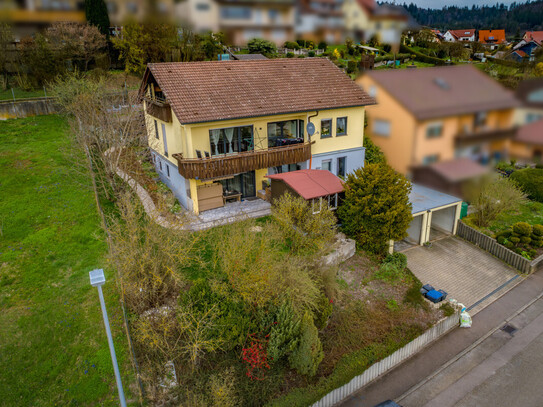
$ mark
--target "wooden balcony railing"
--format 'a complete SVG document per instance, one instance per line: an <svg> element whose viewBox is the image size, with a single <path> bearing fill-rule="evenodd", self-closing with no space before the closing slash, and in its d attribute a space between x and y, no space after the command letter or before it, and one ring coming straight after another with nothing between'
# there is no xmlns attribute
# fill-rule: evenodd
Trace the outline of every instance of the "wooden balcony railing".
<svg viewBox="0 0 543 407"><path fill-rule="evenodd" d="M264 150L259 150L242 152L235 154L214 156L210 158L194 159L189 159L183 158L182 154L173 154L172 156L177 160L179 173L185 178L190 179L198 179L203 180L233 175L258 169L273 167L286 164L291 164L309 160L311 153L311 143L306 143L297 144L281 147L275 147Z"/></svg>
<svg viewBox="0 0 543 407"><path fill-rule="evenodd" d="M156 98L152 98L145 96L144 99L146 102L146 112L150 115L159 119L165 122L172 122L172 117L171 108L168 102L164 99Z"/></svg>

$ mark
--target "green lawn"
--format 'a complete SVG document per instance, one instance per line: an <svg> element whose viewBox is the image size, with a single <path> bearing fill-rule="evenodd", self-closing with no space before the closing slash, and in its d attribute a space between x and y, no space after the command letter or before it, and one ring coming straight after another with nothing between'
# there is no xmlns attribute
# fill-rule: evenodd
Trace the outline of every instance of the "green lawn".
<svg viewBox="0 0 543 407"><path fill-rule="evenodd" d="M543 224L543 203L532 201L528 201L528 202L520 206L517 210L500 214L498 218L494 221L486 228L481 228L481 231L487 234L492 235L509 228L516 222L526 222L532 225L537 224ZM471 215L463 219L465 223L475 228L477 228L472 221L472 215Z"/></svg>
<svg viewBox="0 0 543 407"><path fill-rule="evenodd" d="M80 174L63 153L68 146L66 121L58 116L42 116L0 122L0 310L0 405L11 406L96 405L118 405L117 392L96 289L89 285L88 270L106 265L104 258L107 250L95 205L88 177ZM127 398L135 399L128 389L133 388L134 376L130 361L113 275L109 271L104 290Z"/></svg>
<svg viewBox="0 0 543 407"><path fill-rule="evenodd" d="M42 97L46 96L43 89L39 89L26 91L22 89L18 88L14 88L13 90L16 99L27 98ZM13 94L11 88L4 90L0 90L0 100L13 100Z"/></svg>

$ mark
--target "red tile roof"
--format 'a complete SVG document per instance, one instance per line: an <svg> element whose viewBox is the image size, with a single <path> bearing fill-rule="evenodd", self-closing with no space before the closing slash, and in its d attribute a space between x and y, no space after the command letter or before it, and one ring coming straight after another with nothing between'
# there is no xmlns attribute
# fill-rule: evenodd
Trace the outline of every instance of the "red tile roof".
<svg viewBox="0 0 543 407"><path fill-rule="evenodd" d="M529 42L530 41L534 40L537 44L542 45L543 41L543 31L528 31L524 33L523 39Z"/></svg>
<svg viewBox="0 0 543 407"><path fill-rule="evenodd" d="M475 33L475 29L464 29L462 30L449 30L449 31L455 38L466 37L470 37L474 35Z"/></svg>
<svg viewBox="0 0 543 407"><path fill-rule="evenodd" d="M428 168L437 173L449 182L456 182L465 180L486 174L489 170L487 168L468 158L459 158L453 160L440 162L429 165Z"/></svg>
<svg viewBox="0 0 543 407"><path fill-rule="evenodd" d="M271 179L282 180L296 192L306 200L310 199L339 193L344 191L343 182L342 180L327 170L315 170L299 170L280 174L268 175L267 177Z"/></svg>
<svg viewBox="0 0 543 407"><path fill-rule="evenodd" d="M472 65L459 65L455 66L422 68L416 69L376 70L365 73L383 88L419 120L434 118L455 116L461 114L469 114L481 111L507 109L519 106L520 102L514 97L513 93Z"/></svg>
<svg viewBox="0 0 543 407"><path fill-rule="evenodd" d="M521 142L534 145L543 145L543 119L531 123L523 126L519 128L515 140Z"/></svg>
<svg viewBox="0 0 543 407"><path fill-rule="evenodd" d="M505 30L501 29L497 29L499 30L479 30L479 42L483 43L500 44L504 43L506 40L505 34Z"/></svg>
<svg viewBox="0 0 543 407"><path fill-rule="evenodd" d="M235 61L216 61L181 63L161 63L149 64L144 76L140 91L141 95L147 83L153 76L160 87L178 119L183 124L262 116L348 107L355 107L375 104L375 100L364 92L361 88L330 61L324 58L282 59Z"/></svg>

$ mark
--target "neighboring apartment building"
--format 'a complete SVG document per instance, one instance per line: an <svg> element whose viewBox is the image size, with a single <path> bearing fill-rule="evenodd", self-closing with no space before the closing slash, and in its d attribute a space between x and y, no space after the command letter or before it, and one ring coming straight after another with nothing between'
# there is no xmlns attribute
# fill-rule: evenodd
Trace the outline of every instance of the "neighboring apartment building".
<svg viewBox="0 0 543 407"><path fill-rule="evenodd" d="M492 50L497 48L500 44L505 44L506 42L505 30L501 29L496 30L479 30L478 35L479 42L487 46Z"/></svg>
<svg viewBox="0 0 543 407"><path fill-rule="evenodd" d="M375 102L328 59L319 58L224 61L149 64L139 91L144 100L148 138L154 161L161 178L171 189L184 207L196 213L223 205L223 197L236 192L242 199L255 197L269 175L300 169L326 169L342 177L364 164L363 136L365 107ZM307 123L312 123L316 130L312 138L307 135L306 127Z"/></svg>
<svg viewBox="0 0 543 407"><path fill-rule="evenodd" d="M512 122L514 110L519 104L512 93L471 65L400 70L369 71L357 81L369 95L376 98L377 105L368 108L368 132L374 143L383 150L390 165L403 174L412 175L414 168L469 158L473 161L484 163L507 156L508 144L514 133ZM442 171L454 172L458 165L448 165Z"/></svg>
<svg viewBox="0 0 543 407"><path fill-rule="evenodd" d="M154 15L161 18L174 20L175 7L174 0L155 0L151 1L143 0L105 0L108 11L111 26L119 28L128 20L134 19L140 22L151 15Z"/></svg>
<svg viewBox="0 0 543 407"><path fill-rule="evenodd" d="M522 161L535 162L540 162L543 158L543 78L535 78L527 80L521 82L516 91L517 99L521 101L521 106L515 110L514 122L519 128L516 135L511 144L511 156Z"/></svg>
<svg viewBox="0 0 543 407"><path fill-rule="evenodd" d="M0 16L8 20L13 26L13 34L16 41L20 41L23 37L28 37L56 22L85 22L84 4L84 0L59 0L55 1L39 0L27 0L23 1L7 0L2 0L0 7Z"/></svg>
<svg viewBox="0 0 543 407"><path fill-rule="evenodd" d="M183 21L193 28L198 33L209 31L221 31L225 34L229 43L238 46L246 45L252 38L261 38L269 40L280 46L286 41L295 40L295 0L182 0L176 4L176 15L178 19Z"/></svg>
<svg viewBox="0 0 543 407"><path fill-rule="evenodd" d="M475 37L476 33L476 29L463 29L459 30L448 30L444 36L444 40L450 42L474 42L476 41Z"/></svg>
<svg viewBox="0 0 543 407"><path fill-rule="evenodd" d="M378 6L374 0L344 0L342 9L344 14L345 28L346 35L357 41L367 42L374 36L378 36L380 41L391 45L397 50L399 47L402 32L409 29L416 29L418 26L406 9L400 6L386 3Z"/></svg>
<svg viewBox="0 0 543 407"><path fill-rule="evenodd" d="M307 40L313 40L317 45L320 41L324 41L330 44L338 44L344 42L343 33L343 28L344 22L342 8L343 0L299 0L298 7L296 29L296 37Z"/></svg>

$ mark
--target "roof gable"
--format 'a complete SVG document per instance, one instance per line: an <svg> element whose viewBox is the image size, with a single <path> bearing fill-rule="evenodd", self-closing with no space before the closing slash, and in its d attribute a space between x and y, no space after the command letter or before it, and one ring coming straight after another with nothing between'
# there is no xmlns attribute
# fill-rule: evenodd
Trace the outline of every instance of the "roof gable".
<svg viewBox="0 0 543 407"><path fill-rule="evenodd" d="M140 89L141 94L151 73L171 105L174 113L182 124L206 122L248 117L255 117L289 113L362 106L375 104L375 100L364 92L361 88L330 61L322 58L282 59L235 61L216 61L181 63L165 63L149 64Z"/></svg>
<svg viewBox="0 0 543 407"><path fill-rule="evenodd" d="M505 42L506 40L505 34L505 30L500 29L498 30L479 30L479 42L484 43L493 43L500 44Z"/></svg>

